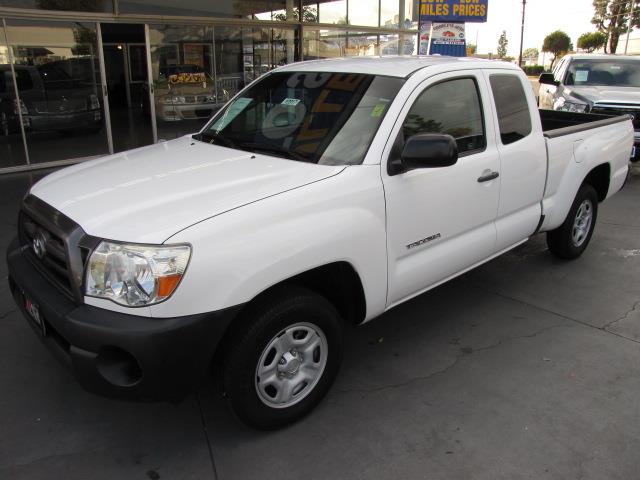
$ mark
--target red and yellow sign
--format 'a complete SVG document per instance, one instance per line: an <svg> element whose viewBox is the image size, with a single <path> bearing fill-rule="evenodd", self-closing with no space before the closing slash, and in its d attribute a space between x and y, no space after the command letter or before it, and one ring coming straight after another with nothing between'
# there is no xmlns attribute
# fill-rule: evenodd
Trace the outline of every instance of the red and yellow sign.
<svg viewBox="0 0 640 480"><path fill-rule="evenodd" d="M206 74L203 72L196 73L181 73L173 74L169 76L169 84L189 84L202 83L206 82Z"/></svg>

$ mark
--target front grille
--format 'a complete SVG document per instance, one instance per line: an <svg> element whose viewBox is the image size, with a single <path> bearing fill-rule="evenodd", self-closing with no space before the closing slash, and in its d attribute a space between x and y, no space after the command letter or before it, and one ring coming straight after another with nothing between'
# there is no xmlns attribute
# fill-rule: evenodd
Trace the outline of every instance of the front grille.
<svg viewBox="0 0 640 480"><path fill-rule="evenodd" d="M55 100L37 101L33 102L36 112L46 114L64 114L82 112L88 110L87 101L83 99L67 99L65 100Z"/></svg>
<svg viewBox="0 0 640 480"><path fill-rule="evenodd" d="M84 266L91 251L96 247L100 240L85 233L79 225L51 206L34 196L28 195L23 202L19 219L18 227L19 240L27 257L34 265L49 281L70 298L78 303L82 303L83 297L83 280Z"/></svg>
<svg viewBox="0 0 640 480"><path fill-rule="evenodd" d="M629 115L633 116L632 122L635 130L640 132L640 105L619 104L610 102L611 103L596 103L591 109L589 113L611 115Z"/></svg>
<svg viewBox="0 0 640 480"><path fill-rule="evenodd" d="M72 288L69 274L68 257L63 239L42 225L32 218L25 212L21 212L20 217L20 222L21 242L29 252L29 256L43 267L49 274L50 279L67 294L72 295ZM40 255L36 254L35 242L40 242L44 244Z"/></svg>

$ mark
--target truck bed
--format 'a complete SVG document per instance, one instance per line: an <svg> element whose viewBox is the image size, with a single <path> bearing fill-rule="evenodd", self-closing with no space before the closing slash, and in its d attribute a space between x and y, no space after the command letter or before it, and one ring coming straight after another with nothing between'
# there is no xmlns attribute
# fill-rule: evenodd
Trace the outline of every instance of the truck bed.
<svg viewBox="0 0 640 480"><path fill-rule="evenodd" d="M631 118L629 115L614 116L588 113L579 113L559 111L544 109L539 109L543 132L545 137L549 138L553 138L583 131L625 121Z"/></svg>

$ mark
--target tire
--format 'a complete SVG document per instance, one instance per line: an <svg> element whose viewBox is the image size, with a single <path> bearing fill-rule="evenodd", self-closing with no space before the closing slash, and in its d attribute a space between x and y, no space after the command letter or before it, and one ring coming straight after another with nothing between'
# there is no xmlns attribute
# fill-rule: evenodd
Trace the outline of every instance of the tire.
<svg viewBox="0 0 640 480"><path fill-rule="evenodd" d="M12 133L7 115L3 111L0 115L0 136L4 136L6 137L10 135Z"/></svg>
<svg viewBox="0 0 640 480"><path fill-rule="evenodd" d="M547 232L547 244L551 252L556 256L560 258L569 260L577 258L584 252L589 243L596 223L598 206L598 196L594 188L588 184L583 184L578 191L570 210L565 220L562 225L554 230Z"/></svg>
<svg viewBox="0 0 640 480"><path fill-rule="evenodd" d="M328 391L338 372L342 357L342 323L338 312L325 298L309 290L291 286L276 289L267 296L257 300L238 320L228 341L223 366L223 384L228 402L239 419L249 426L261 430L273 430L294 422L306 415L318 404Z"/></svg>

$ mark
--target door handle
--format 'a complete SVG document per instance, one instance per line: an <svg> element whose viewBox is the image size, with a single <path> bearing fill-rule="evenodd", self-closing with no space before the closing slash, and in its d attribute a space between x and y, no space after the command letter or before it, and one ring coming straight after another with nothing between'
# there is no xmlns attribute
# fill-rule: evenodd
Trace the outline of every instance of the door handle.
<svg viewBox="0 0 640 480"><path fill-rule="evenodd" d="M499 173L494 171L482 176L477 179L478 183L480 183L490 181L495 179L499 177Z"/></svg>

